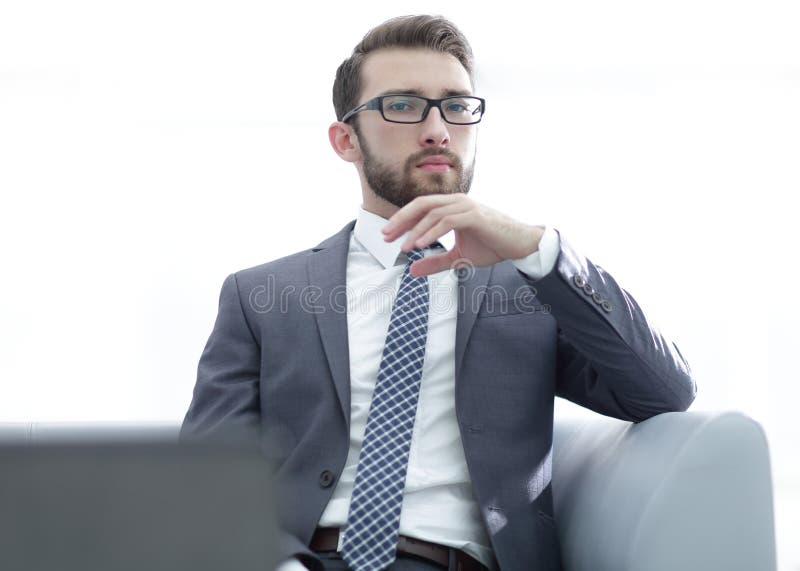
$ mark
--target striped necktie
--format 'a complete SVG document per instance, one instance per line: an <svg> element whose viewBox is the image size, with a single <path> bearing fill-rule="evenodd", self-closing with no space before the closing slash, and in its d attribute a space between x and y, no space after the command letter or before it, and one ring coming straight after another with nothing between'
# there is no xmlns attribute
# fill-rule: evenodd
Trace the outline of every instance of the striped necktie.
<svg viewBox="0 0 800 571"><path fill-rule="evenodd" d="M424 360L428 325L429 295L427 277L414 278L409 271L410 264L424 256L421 249L413 249L409 253L393 308L379 370L365 429L343 542L343 558L354 571L375 571L388 567L395 559L404 486Z"/></svg>

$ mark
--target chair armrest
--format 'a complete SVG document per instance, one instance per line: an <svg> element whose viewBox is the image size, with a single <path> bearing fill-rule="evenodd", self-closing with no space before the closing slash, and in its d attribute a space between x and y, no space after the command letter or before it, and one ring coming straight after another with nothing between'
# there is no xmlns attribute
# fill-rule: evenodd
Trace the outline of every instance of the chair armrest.
<svg viewBox="0 0 800 571"><path fill-rule="evenodd" d="M741 413L688 412L662 414L637 424L601 417L585 420L561 420L556 423L553 468L553 488L556 517L565 568L571 571L599 571L748 570L774 570L776 566L772 488L767 440L760 425Z"/></svg>

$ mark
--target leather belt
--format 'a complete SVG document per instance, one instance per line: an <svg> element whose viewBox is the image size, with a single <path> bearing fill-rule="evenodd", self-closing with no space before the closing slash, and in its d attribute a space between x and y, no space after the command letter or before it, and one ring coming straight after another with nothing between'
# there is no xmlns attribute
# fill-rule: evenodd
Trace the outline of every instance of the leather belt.
<svg viewBox="0 0 800 571"><path fill-rule="evenodd" d="M439 564L445 568L449 568L451 550L455 553L455 571L488 571L487 567L461 550L438 544L418 539L400 535L398 539L397 555L410 555ZM315 551L338 551L340 528L317 528L310 543L310 548Z"/></svg>

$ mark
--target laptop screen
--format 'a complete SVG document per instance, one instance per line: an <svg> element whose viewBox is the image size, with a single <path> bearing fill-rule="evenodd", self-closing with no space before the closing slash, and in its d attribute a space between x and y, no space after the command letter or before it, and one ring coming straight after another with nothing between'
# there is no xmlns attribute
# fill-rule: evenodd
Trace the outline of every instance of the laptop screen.
<svg viewBox="0 0 800 571"><path fill-rule="evenodd" d="M268 463L257 451L198 444L116 442L27 445L0 444L0 570L118 571L167 570L173 571L270 570L276 566L271 543L275 538Z"/></svg>

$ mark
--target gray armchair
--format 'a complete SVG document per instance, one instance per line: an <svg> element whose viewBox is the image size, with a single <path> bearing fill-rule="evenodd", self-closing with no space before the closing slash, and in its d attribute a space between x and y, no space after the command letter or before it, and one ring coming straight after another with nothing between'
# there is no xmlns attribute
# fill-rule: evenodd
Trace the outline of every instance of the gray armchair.
<svg viewBox="0 0 800 571"><path fill-rule="evenodd" d="M773 506L769 454L764 432L755 421L739 413L687 413L665 413L637 425L597 415L588 419L563 419L556 422L553 461L553 487L556 519L566 571L775 571L776 565ZM86 437L109 439L176 437L178 424L139 425L129 424L58 424L52 423L0 424L0 441L67 442Z"/></svg>

